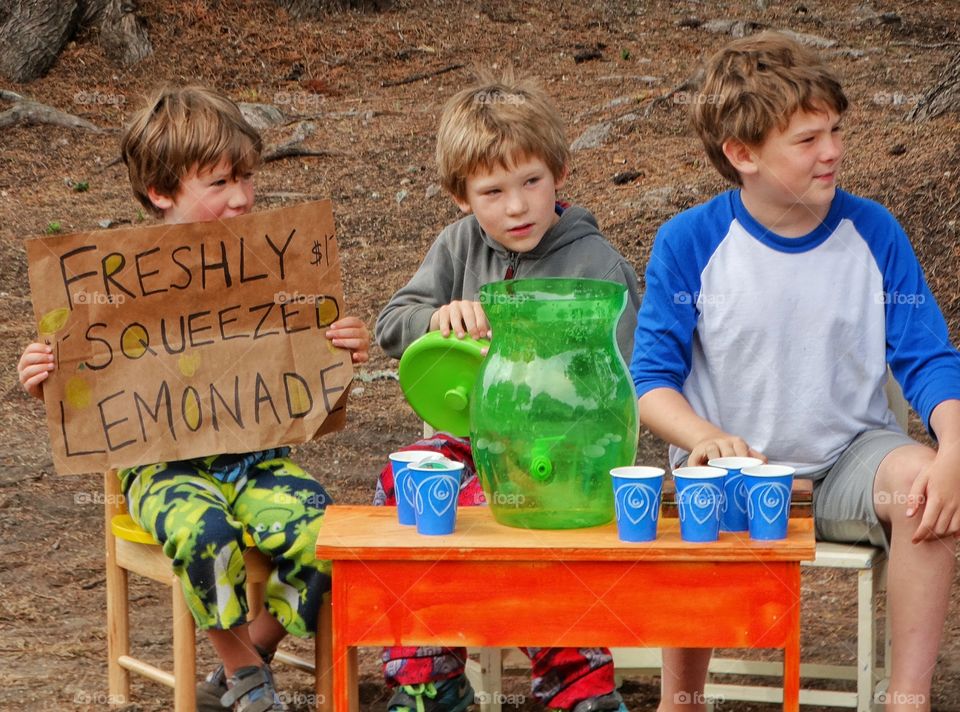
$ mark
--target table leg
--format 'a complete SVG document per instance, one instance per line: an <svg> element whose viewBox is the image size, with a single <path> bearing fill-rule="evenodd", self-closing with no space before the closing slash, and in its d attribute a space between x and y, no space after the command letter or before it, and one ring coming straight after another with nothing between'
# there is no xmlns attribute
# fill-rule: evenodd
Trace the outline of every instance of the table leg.
<svg viewBox="0 0 960 712"><path fill-rule="evenodd" d="M347 584L348 572L341 562L333 561L333 568L331 600L332 616L333 691L333 709L339 712L359 712L357 656L357 648L350 645L345 636L346 628Z"/></svg>
<svg viewBox="0 0 960 712"><path fill-rule="evenodd" d="M800 672L800 576L798 567L796 572L791 572L791 577L796 593L796 600L787 613L789 632L784 648L783 689L784 695L783 699L784 703L783 708L785 712L799 712Z"/></svg>

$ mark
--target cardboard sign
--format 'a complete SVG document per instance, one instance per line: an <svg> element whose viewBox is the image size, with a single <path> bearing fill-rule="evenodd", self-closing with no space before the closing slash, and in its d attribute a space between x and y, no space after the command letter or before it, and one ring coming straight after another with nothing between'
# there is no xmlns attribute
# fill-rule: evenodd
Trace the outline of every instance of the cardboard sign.
<svg viewBox="0 0 960 712"><path fill-rule="evenodd" d="M53 347L56 367L43 387L55 466L58 473L79 473L224 453L240 453L305 441L343 426L345 403L353 373L349 351L334 348L323 332L342 315L343 293L331 205L322 201L220 221L93 232L27 240L30 283L40 339Z"/></svg>

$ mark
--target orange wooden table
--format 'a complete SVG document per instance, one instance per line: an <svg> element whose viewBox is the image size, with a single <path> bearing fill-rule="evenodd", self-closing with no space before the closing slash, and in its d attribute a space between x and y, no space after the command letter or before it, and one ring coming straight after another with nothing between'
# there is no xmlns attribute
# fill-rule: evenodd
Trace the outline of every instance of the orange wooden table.
<svg viewBox="0 0 960 712"><path fill-rule="evenodd" d="M680 541L678 520L662 518L656 542L629 545L618 540L615 525L568 531L523 530L497 525L487 507L462 507L458 512L457 531L448 537L419 536L413 527L400 527L393 507L329 506L326 511L316 551L318 558L333 560L334 710L356 712L356 646L435 645L484 647L551 646L780 648L784 650L784 710L799 709L800 599L800 561L815 558L813 519L791 519L788 539L776 542L751 542L745 534L722 534L719 543L693 544Z"/></svg>

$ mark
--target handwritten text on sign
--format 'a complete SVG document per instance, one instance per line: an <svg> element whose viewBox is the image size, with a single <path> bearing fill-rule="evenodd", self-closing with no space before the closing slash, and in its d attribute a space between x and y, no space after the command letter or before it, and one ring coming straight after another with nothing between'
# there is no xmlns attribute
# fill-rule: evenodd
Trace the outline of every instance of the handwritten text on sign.
<svg viewBox="0 0 960 712"><path fill-rule="evenodd" d="M343 425L343 407L353 372L349 353L333 347L323 332L341 316L343 291L330 202L322 201L215 222L102 231L27 241L30 280L40 339L53 346L57 367L43 386L56 471L74 473L230 452L242 452L305 441Z"/></svg>

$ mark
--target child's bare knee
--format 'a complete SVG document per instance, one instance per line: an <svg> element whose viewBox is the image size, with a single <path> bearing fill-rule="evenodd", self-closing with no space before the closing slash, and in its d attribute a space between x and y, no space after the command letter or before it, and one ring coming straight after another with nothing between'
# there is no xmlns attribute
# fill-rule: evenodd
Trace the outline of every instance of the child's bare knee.
<svg viewBox="0 0 960 712"><path fill-rule="evenodd" d="M931 448L920 445L912 445L899 448L893 451L882 461L877 474L874 492L874 498L877 508L878 514L893 514L897 512L904 513L909 506L918 504L911 501L909 497L917 478L934 459L936 454Z"/></svg>

